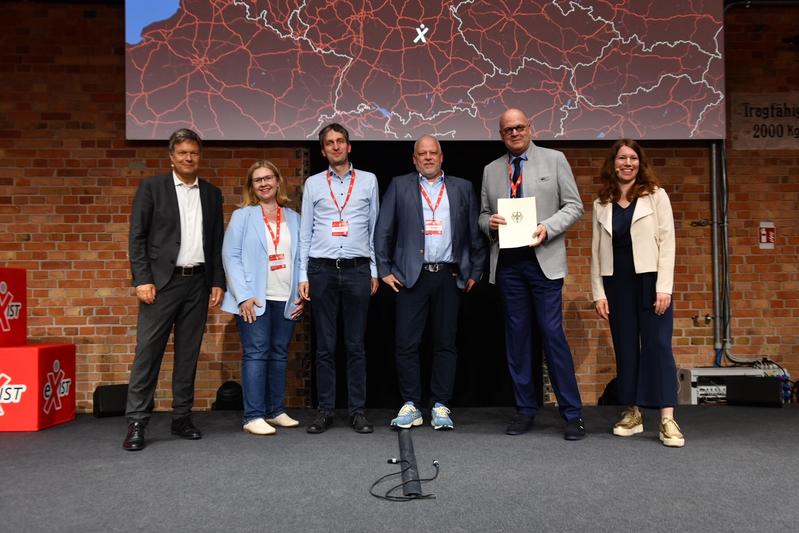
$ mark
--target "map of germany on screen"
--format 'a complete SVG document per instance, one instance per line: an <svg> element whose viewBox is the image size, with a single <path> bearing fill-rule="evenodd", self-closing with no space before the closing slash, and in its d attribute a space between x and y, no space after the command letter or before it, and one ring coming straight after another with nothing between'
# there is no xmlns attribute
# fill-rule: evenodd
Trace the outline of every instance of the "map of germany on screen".
<svg viewBox="0 0 799 533"><path fill-rule="evenodd" d="M631 137L642 139L722 139L725 132L722 0L424 0L392 1L350 0L126 0L126 110L128 139L163 139L179 127L191 127L208 140L313 140L322 125L336 120L347 127L354 138L373 140L414 139L429 132L443 139L478 140L498 138L498 116L509 107L519 107L530 117L536 139L592 140Z"/></svg>

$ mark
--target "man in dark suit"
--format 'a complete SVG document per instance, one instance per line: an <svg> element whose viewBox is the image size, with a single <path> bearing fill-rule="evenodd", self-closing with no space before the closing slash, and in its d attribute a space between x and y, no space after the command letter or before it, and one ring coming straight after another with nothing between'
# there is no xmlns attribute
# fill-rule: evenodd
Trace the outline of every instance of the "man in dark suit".
<svg viewBox="0 0 799 533"><path fill-rule="evenodd" d="M419 348L426 322L429 317L433 338L433 365L430 385L431 425L436 429L452 429L453 425L447 405L451 399L454 382L457 356L455 343L461 290L468 292L481 277L486 256L486 247L477 225L478 205L471 183L461 178L445 175L442 171L443 154L438 139L426 135L417 140L414 147L413 159L417 172L393 178L384 196L375 233L375 252L379 277L396 292L396 356L401 395L405 403L391 423L392 427L408 428L422 424Z"/></svg>
<svg viewBox="0 0 799 533"><path fill-rule="evenodd" d="M143 181L135 196L131 214L129 246L133 285L139 302L136 352L130 376L126 413L130 425L122 447L130 452L144 448L144 431L150 416L161 363L169 335L174 326L174 348L172 434L187 439L200 439L201 434L191 421L190 414L194 396L194 384L197 362L209 308L219 304L224 292L225 282L221 256L223 225L222 195L218 188L198 177L201 141L196 132L182 128L170 136L169 149L172 172Z"/></svg>

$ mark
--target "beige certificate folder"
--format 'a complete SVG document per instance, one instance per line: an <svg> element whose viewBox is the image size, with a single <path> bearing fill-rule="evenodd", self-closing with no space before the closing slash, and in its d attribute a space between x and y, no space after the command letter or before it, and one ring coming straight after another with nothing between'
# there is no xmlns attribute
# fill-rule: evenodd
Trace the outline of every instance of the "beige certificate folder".
<svg viewBox="0 0 799 533"><path fill-rule="evenodd" d="M534 196L523 198L498 198L498 214L505 218L506 225L500 225L498 229L500 248L513 248L527 246L533 243L533 238L537 225L536 205Z"/></svg>

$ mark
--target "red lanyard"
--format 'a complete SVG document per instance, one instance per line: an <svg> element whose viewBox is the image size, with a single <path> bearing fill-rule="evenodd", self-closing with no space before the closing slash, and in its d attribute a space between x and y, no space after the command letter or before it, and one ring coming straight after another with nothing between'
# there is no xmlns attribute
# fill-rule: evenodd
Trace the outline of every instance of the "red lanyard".
<svg viewBox="0 0 799 533"><path fill-rule="evenodd" d="M340 207L334 194L332 188L332 174L329 169L326 172L327 182L329 187L331 198L333 201L335 206L339 213L339 219L343 220L342 213L349 201L352 193L356 177L354 168L351 171L351 179L347 194L344 203Z"/></svg>
<svg viewBox="0 0 799 533"><path fill-rule="evenodd" d="M521 164L522 166L525 160L521 160L520 169L520 173L518 181L515 184L513 181L513 164L511 163L508 164L509 172L508 170L511 193L511 198L515 198L517 193L518 189L522 183L523 179L523 174Z"/></svg>
<svg viewBox="0 0 799 533"><path fill-rule="evenodd" d="M276 254L280 240L281 222L281 218L282 208L278 207L276 214L276 235L271 228L267 216L266 212L263 205L261 205L263 218L264 221L273 243Z"/></svg>
<svg viewBox="0 0 799 533"><path fill-rule="evenodd" d="M432 204L432 201L421 183L419 184L421 194L427 203L430 208L432 212L432 219L435 220L435 213L439 206L442 200L445 189L445 183L442 182L442 184L436 203L435 208Z"/></svg>

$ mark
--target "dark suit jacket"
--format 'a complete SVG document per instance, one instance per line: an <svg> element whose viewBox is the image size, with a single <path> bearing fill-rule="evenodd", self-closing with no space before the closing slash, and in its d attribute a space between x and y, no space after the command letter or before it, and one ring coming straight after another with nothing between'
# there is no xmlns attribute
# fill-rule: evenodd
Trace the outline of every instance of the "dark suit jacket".
<svg viewBox="0 0 799 533"><path fill-rule="evenodd" d="M417 172L393 178L382 200L375 235L375 251L378 273L381 278L391 273L406 287L412 287L419 277L424 259L424 229L422 200L419 189L419 176ZM463 289L468 278L479 280L483 272L486 256L486 245L477 225L478 207L476 196L469 181L456 177L445 176L446 192L449 201L452 236L452 250L459 267L458 286Z"/></svg>
<svg viewBox="0 0 799 533"><path fill-rule="evenodd" d="M140 185L135 196L131 213L129 237L129 253L132 275L132 285L155 284L157 289L164 287L171 278L175 268L180 245L180 223L178 201L172 173L144 180ZM225 288L225 280L221 254L223 239L223 215L221 190L200 178L199 185L203 219L203 244L205 259L204 272L207 288L216 287Z"/></svg>

